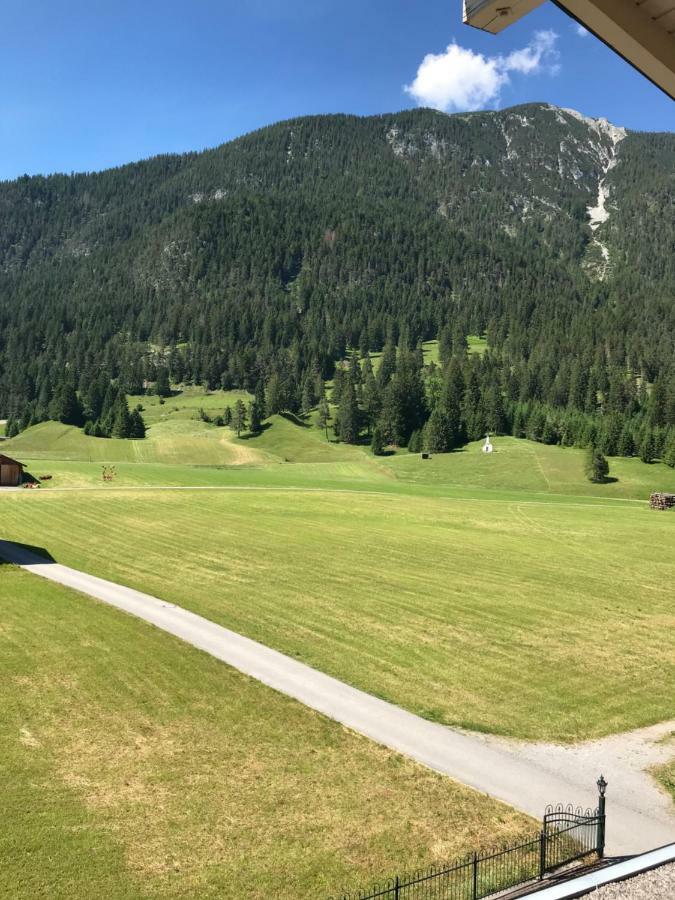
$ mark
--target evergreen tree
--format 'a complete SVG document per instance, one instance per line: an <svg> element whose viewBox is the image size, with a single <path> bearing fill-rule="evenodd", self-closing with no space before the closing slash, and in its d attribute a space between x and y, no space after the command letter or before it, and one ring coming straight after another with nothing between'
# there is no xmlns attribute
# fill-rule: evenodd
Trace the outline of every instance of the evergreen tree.
<svg viewBox="0 0 675 900"><path fill-rule="evenodd" d="M371 449L374 455L379 456L384 455L386 443L384 428L377 422L372 429Z"/></svg>
<svg viewBox="0 0 675 900"><path fill-rule="evenodd" d="M118 438L130 438L132 435L132 418L128 406L126 395L121 390L117 396L114 408L112 429L111 430L112 436Z"/></svg>
<svg viewBox="0 0 675 900"><path fill-rule="evenodd" d="M237 399L233 411L231 424L233 429L236 431L237 437L240 437L241 433L245 428L247 423L246 407L241 399Z"/></svg>
<svg viewBox="0 0 675 900"><path fill-rule="evenodd" d="M136 407L130 414L131 419L130 432L130 437L136 439L141 439L146 437L146 425L140 410Z"/></svg>
<svg viewBox="0 0 675 900"><path fill-rule="evenodd" d="M355 388L350 379L347 379L342 391L342 396L337 415L336 427L338 439L345 443L357 443L360 431L360 411L357 404Z"/></svg>
<svg viewBox="0 0 675 900"><path fill-rule="evenodd" d="M15 437L19 432L19 428L17 420L12 417L8 419L5 428L5 436L9 439Z"/></svg>
<svg viewBox="0 0 675 900"><path fill-rule="evenodd" d="M376 380L371 369L366 375L362 391L362 401L364 417L368 432L370 434L380 415L382 404L381 392Z"/></svg>
<svg viewBox="0 0 675 900"><path fill-rule="evenodd" d="M266 389L266 401L265 412L267 417L281 413L286 407L283 385L279 376L277 373L273 373L268 381Z"/></svg>
<svg viewBox="0 0 675 900"><path fill-rule="evenodd" d="M49 407L49 415L51 419L70 425L82 425L83 413L81 404L78 398L74 387L70 381L64 381L56 390Z"/></svg>
<svg viewBox="0 0 675 900"><path fill-rule="evenodd" d="M171 397L171 391L169 379L169 370L163 365L157 369L157 373L155 385L155 393L160 397Z"/></svg>
<svg viewBox="0 0 675 900"><path fill-rule="evenodd" d="M675 428L671 428L666 439L663 455L663 462L668 466L675 469Z"/></svg>
<svg viewBox="0 0 675 900"><path fill-rule="evenodd" d="M646 427L643 433L639 446L639 458L645 463L651 463L654 461L656 454L655 438L651 428Z"/></svg>
<svg viewBox="0 0 675 900"><path fill-rule="evenodd" d="M308 377L304 379L301 398L301 410L304 415L308 415L314 406L315 400L313 389L313 381Z"/></svg>
<svg viewBox="0 0 675 900"><path fill-rule="evenodd" d="M260 433L262 429L261 418L257 402L255 400L249 403L248 412L249 431L253 434L256 435Z"/></svg>
<svg viewBox="0 0 675 900"><path fill-rule="evenodd" d="M423 431L418 429L412 432L408 441L408 451L411 453L419 453L422 451L424 442Z"/></svg>
<svg viewBox="0 0 675 900"><path fill-rule="evenodd" d="M324 395L319 402L318 419L318 425L325 430L326 438L328 441L328 424L331 418L329 405Z"/></svg>
<svg viewBox="0 0 675 900"><path fill-rule="evenodd" d="M231 406L227 405L224 410L223 415L223 424L228 427L232 421L232 415L233 415Z"/></svg>
<svg viewBox="0 0 675 900"><path fill-rule="evenodd" d="M384 430L385 438L389 443L400 447L405 442L406 434L405 409L405 398L403 394L401 382L392 378L386 386L384 390L380 422Z"/></svg>
<svg viewBox="0 0 675 900"><path fill-rule="evenodd" d="M446 412L439 404L432 412L426 424L424 431L424 437L425 449L433 453L442 453L447 452L453 448L454 444L455 432Z"/></svg>
<svg viewBox="0 0 675 900"><path fill-rule="evenodd" d="M588 480L594 483L604 483L609 473L609 466L605 457L597 447L591 446L587 450L586 471Z"/></svg>
<svg viewBox="0 0 675 900"><path fill-rule="evenodd" d="M397 363L397 356L396 347L391 343L387 343L383 350L377 375L378 384L384 388L396 371Z"/></svg>
<svg viewBox="0 0 675 900"><path fill-rule="evenodd" d="M632 428L629 422L626 422L621 431L617 449L617 455L624 457L631 457L635 455L635 443Z"/></svg>

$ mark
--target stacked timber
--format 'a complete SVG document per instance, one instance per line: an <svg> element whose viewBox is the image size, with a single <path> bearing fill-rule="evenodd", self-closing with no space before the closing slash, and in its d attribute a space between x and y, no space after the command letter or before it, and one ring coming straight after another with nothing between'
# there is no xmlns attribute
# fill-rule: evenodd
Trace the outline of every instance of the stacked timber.
<svg viewBox="0 0 675 900"><path fill-rule="evenodd" d="M652 509L665 510L671 508L675 508L675 494L660 492L653 492L650 497L650 506Z"/></svg>

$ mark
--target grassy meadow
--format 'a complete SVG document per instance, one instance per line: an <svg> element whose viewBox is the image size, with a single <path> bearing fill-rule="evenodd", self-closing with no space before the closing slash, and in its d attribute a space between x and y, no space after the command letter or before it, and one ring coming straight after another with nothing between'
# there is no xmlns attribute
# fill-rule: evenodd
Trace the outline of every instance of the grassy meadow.
<svg viewBox="0 0 675 900"><path fill-rule="evenodd" d="M95 464L56 461L50 489L9 493L0 498L4 537L44 547L59 561L174 601L358 686L438 721L496 733L570 741L636 727L671 717L675 680L675 611L672 604L674 516L652 512L644 502L650 479L665 488L673 470L624 459L624 475L614 484L594 486L583 479L582 453L505 438L497 440L497 453L485 458L473 444L466 451L424 461L407 453L379 460L354 447L349 461L225 467L120 466L117 481L101 486ZM317 431L283 421L303 446ZM69 485L97 490L56 490Z"/></svg>
<svg viewBox="0 0 675 900"><path fill-rule="evenodd" d="M0 830L0 897L10 899L100 897L122 900L157 897L206 898L316 897L378 877L383 873L445 859L497 839L511 839L533 824L504 806L383 749L150 626L89 599L6 565L0 565L0 698L4 722L0 734L0 769L5 827Z"/></svg>
<svg viewBox="0 0 675 900"><path fill-rule="evenodd" d="M142 397L149 435L143 442L97 439L55 422L35 426L1 446L37 476L52 475L39 490L0 491L0 537L44 548L56 560L170 600L435 721L493 733L567 742L604 735L672 718L675 692L675 514L650 511L646 501L652 489L675 491L675 471L633 459L610 459L611 483L593 486L583 477L584 452L498 437L491 457L480 453L480 443L427 460L403 450L375 459L366 448L335 444L308 418L274 416L255 439L200 420L199 408L213 418L240 395L188 389L162 403ZM376 746L150 626L6 565L0 565L0 693L6 727L0 730L0 779L13 827L0 831L0 898L103 896L111 898L321 896L513 836L530 824L512 811ZM673 791L672 764L656 774ZM115 464L115 480L102 482L103 463Z"/></svg>

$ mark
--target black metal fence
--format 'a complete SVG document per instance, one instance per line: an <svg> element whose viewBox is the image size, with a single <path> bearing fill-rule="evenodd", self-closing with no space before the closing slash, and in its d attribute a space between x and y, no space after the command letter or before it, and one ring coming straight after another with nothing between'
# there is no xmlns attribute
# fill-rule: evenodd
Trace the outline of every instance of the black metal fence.
<svg viewBox="0 0 675 900"><path fill-rule="evenodd" d="M389 879L366 890L342 894L335 900L479 900L526 882L544 878L546 874L566 864L594 854L601 858L604 854L605 816L605 783L601 775L599 806L593 810L559 806L547 808L540 832L512 846L470 854L445 866L432 866L427 869Z"/></svg>

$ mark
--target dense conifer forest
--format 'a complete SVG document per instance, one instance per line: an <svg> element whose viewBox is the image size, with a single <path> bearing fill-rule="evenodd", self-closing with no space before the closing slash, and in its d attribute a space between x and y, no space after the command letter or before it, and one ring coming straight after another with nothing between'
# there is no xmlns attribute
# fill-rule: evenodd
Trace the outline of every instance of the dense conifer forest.
<svg viewBox="0 0 675 900"><path fill-rule="evenodd" d="M492 430L544 441L597 447L604 453L675 459L675 135L631 133L547 105L533 104L508 110L450 116L424 109L376 117L320 116L279 123L205 153L160 157L100 173L28 177L0 184L0 411L10 434L49 417L84 425L94 434L143 437L141 410L129 411L124 394L168 390L169 380L249 390L256 395L256 415L319 407L320 419L341 441L369 441L377 453L388 443L442 452ZM605 219L591 230L588 209L596 205L601 181L606 190ZM424 366L419 344L439 339L440 365ZM467 335L485 335L489 349L482 357L467 354ZM334 377L334 410L324 399L323 380ZM369 354L384 350L375 373Z"/></svg>

